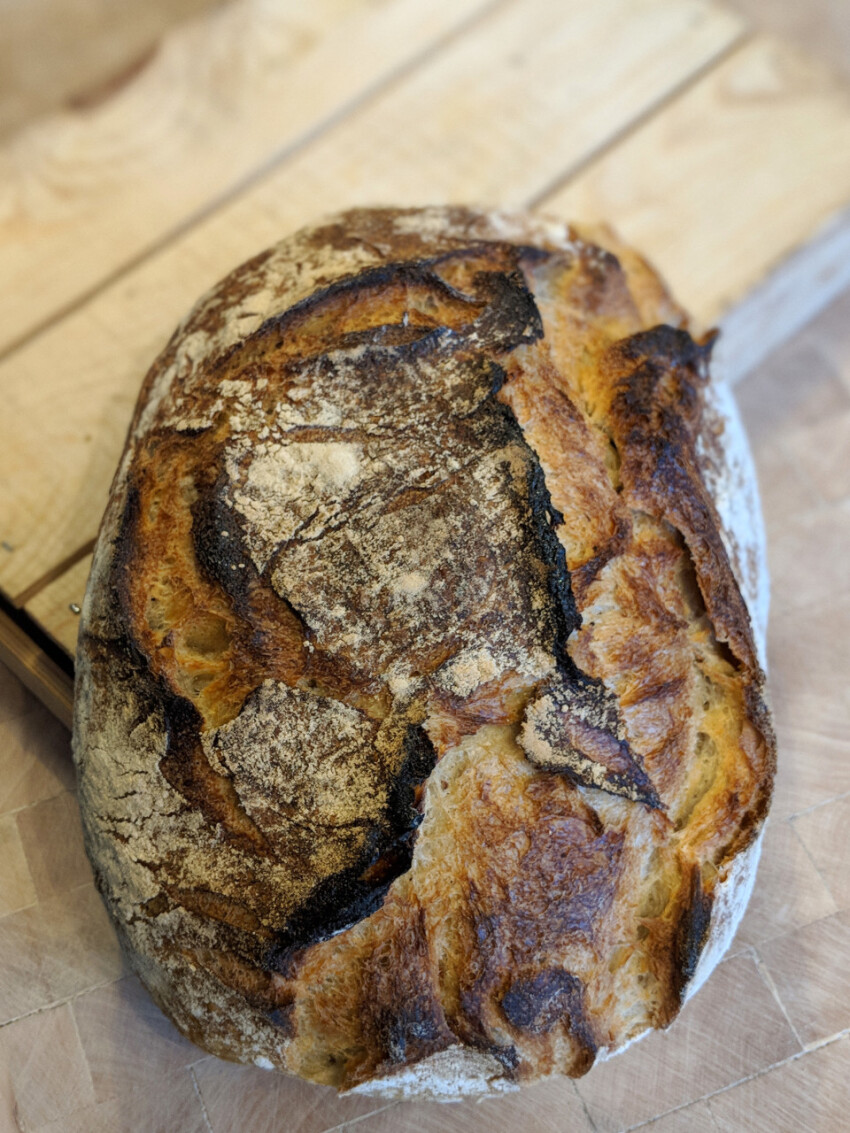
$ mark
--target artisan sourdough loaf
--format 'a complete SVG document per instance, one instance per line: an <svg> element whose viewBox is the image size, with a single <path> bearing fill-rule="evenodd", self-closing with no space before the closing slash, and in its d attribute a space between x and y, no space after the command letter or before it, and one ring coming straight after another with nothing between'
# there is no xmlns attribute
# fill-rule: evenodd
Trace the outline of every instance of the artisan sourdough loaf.
<svg viewBox="0 0 850 1133"><path fill-rule="evenodd" d="M146 378L97 544L80 633L74 746L87 842L100 889L132 966L176 1026L209 1051L350 1090L442 1097L501 1091L553 1073L579 1075L651 1028L666 1026L720 957L748 900L775 760L758 647L766 594L760 526L748 458L724 394L707 384L712 335L691 337L686 316L645 261L604 232L593 235L540 219L455 209L355 210L298 233L234 271L192 309Z"/></svg>

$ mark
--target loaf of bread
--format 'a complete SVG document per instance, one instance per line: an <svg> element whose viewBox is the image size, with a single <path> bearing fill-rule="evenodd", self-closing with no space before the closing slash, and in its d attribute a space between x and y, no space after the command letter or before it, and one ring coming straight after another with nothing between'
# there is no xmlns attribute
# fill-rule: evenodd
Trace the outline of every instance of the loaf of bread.
<svg viewBox="0 0 850 1133"><path fill-rule="evenodd" d="M349 1090L446 1098L506 1090L551 1074L578 1075L652 1028L666 1026L720 958L748 901L772 785L774 749L758 650L766 593L760 526L747 454L723 393L707 382L712 335L690 336L687 319L648 264L605 231L592 234L539 218L451 209L356 210L303 230L240 267L198 302L147 375L99 535L80 631L74 744L87 844L100 889L134 970L179 1029L208 1051Z"/></svg>

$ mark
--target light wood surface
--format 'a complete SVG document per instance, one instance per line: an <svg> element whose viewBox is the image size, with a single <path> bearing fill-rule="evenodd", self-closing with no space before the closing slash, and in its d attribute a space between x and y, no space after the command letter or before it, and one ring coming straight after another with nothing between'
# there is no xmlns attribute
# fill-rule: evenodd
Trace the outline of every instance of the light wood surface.
<svg viewBox="0 0 850 1133"><path fill-rule="evenodd" d="M843 0L740 0L728 0L729 5L761 28L807 51L850 78L850 6Z"/></svg>
<svg viewBox="0 0 850 1133"><path fill-rule="evenodd" d="M72 719L73 681L68 672L64 670L42 650L24 630L0 610L0 654L11 671L28 689L36 694L42 702L66 727L70 728Z"/></svg>
<svg viewBox="0 0 850 1133"><path fill-rule="evenodd" d="M448 1107L341 1099L319 1087L209 1058L178 1036L129 973L94 888L82 844L66 730L0 663L0 1131L286 1133L430 1133L603 1133L640 1128L658 1133L839 1133L850 1111L850 986L845 976L850 937L850 572L850 291L846 290L792 339L747 373L736 388L760 475L774 585L768 657L780 750L780 770L755 894L729 956L668 1033L650 1037L578 1082L549 1082L510 1099ZM841 287L845 245L846 93L821 70L756 36L742 42L739 23L709 6L659 0L607 0L599 5L505 0L434 46L425 57L261 175L256 182L10 355L0 367L0 579L6 596L16 596L67 651L73 647L87 554L141 374L189 303L229 267L315 212L381 196L413 201L465 197L566 208L581 193L590 214L595 192L606 193L620 227L650 249L685 296L698 278L697 314L707 321L722 320L740 371L754 363L780 322L785 334ZM823 56L836 56L822 36L844 18L824 19L826 0L812 0ZM595 51L578 51L558 20L576 18L571 35L594 35ZM834 207L830 229L814 231ZM765 0L738 0L754 11Z"/></svg>
<svg viewBox="0 0 850 1133"><path fill-rule="evenodd" d="M49 636L72 657L75 653L79 621L79 616L92 559L91 554L86 554L68 570L63 572L52 582L40 589L26 605L26 611L41 626L49 627Z"/></svg>
<svg viewBox="0 0 850 1133"><path fill-rule="evenodd" d="M0 5L0 136L9 134L32 119L70 104L87 105L124 81L146 60L164 35L176 23L210 7L221 0L147 0L143 3L129 3L125 0L1 0Z"/></svg>

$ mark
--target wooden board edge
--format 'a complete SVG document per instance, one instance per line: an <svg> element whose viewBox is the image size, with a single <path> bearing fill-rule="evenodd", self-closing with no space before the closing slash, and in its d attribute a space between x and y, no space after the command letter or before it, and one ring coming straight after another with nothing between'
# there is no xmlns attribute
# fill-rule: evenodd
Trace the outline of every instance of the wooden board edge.
<svg viewBox="0 0 850 1133"><path fill-rule="evenodd" d="M713 370L723 380L735 384L825 309L850 283L850 202L846 207L832 217L808 240L777 263L768 273L763 281L721 319L721 335L714 353Z"/></svg>
<svg viewBox="0 0 850 1133"><path fill-rule="evenodd" d="M71 664L68 671L54 659L42 645L4 609L0 609L0 659L10 670L45 706L54 716L70 730L73 718L73 695L74 681Z"/></svg>
<svg viewBox="0 0 850 1133"><path fill-rule="evenodd" d="M33 625L42 630L61 652L57 659L60 664L71 665L75 656L82 608L93 556L90 551L53 578L51 582L30 598L23 611Z"/></svg>

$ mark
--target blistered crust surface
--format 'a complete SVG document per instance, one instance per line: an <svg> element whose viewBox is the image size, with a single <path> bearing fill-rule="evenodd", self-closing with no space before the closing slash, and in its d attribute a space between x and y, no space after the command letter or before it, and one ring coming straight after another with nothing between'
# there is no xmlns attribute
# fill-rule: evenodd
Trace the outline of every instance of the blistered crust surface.
<svg viewBox="0 0 850 1133"><path fill-rule="evenodd" d="M299 233L235 271L195 306L147 377L103 523L82 619L74 743L87 840L102 893L137 972L180 1029L212 1052L359 1091L446 1097L503 1090L550 1073L578 1074L652 1027L666 1025L717 959L746 901L773 775L773 747L759 664L765 571L743 435L707 376L711 340L696 341L654 272L609 233L590 235L533 218L440 209L355 211ZM744 598L758 612L757 647Z"/></svg>

